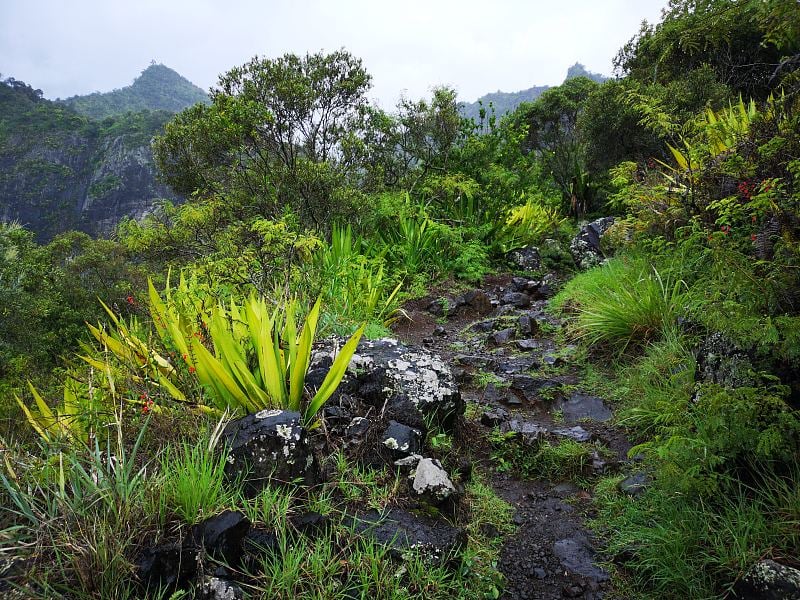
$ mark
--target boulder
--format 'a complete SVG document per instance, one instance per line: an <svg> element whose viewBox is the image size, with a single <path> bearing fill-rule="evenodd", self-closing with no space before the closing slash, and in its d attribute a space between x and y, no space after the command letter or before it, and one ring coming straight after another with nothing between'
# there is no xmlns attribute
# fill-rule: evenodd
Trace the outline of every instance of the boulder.
<svg viewBox="0 0 800 600"><path fill-rule="evenodd" d="M164 590L173 589L186 583L198 574L201 564L200 550L191 545L187 546L179 542L172 542L145 549L139 556L135 563L137 579L145 590Z"/></svg>
<svg viewBox="0 0 800 600"><path fill-rule="evenodd" d="M582 269L587 269L600 264L606 258L601 247L601 239L608 229L615 223L615 217L605 217L596 220L583 226L570 243L570 252L577 266Z"/></svg>
<svg viewBox="0 0 800 600"><path fill-rule="evenodd" d="M635 497L643 493L646 489L650 482L650 477L645 473L639 472L631 475L619 482L618 487L619 491L630 496Z"/></svg>
<svg viewBox="0 0 800 600"><path fill-rule="evenodd" d="M521 292L508 292L501 297L501 303L507 305L511 305L517 308L523 309L529 307L531 303L531 299L528 294Z"/></svg>
<svg viewBox="0 0 800 600"><path fill-rule="evenodd" d="M414 514L400 508L393 508L382 514L373 509L356 515L353 519L353 526L356 532L370 537L383 546L388 547L395 558L402 560L408 552L417 552L430 561L458 566L459 561L454 560L467 543L466 530L450 525L446 520Z"/></svg>
<svg viewBox="0 0 800 600"><path fill-rule="evenodd" d="M243 481L244 492L253 497L271 481L283 483L299 481L310 485L318 480L317 466L309 443L306 430L301 426L301 416L298 412L279 410L264 410L230 422L222 434L228 450L225 472L228 481Z"/></svg>
<svg viewBox="0 0 800 600"><path fill-rule="evenodd" d="M513 419L506 424L504 428L511 432L516 433L519 437L524 445L533 447L537 446L548 432L545 427L535 423Z"/></svg>
<svg viewBox="0 0 800 600"><path fill-rule="evenodd" d="M506 343L515 337L516 333L516 328L508 328L496 332L492 334L488 337L487 342L491 345L496 345L498 346Z"/></svg>
<svg viewBox="0 0 800 600"><path fill-rule="evenodd" d="M345 393L357 398L385 413L388 417L406 425L424 430L424 418L432 418L446 427L453 425L458 415L463 414L464 406L452 372L447 364L439 357L426 349L407 346L394 339L387 338L379 340L362 340L359 344L339 389L339 393ZM312 366L328 359L339 345L328 339L319 345L312 356Z"/></svg>
<svg viewBox="0 0 800 600"><path fill-rule="evenodd" d="M734 587L735 597L745 600L800 600L800 570L781 564L768 559L757 562Z"/></svg>
<svg viewBox="0 0 800 600"><path fill-rule="evenodd" d="M755 369L747 353L741 349L720 332L715 332L706 337L700 345L696 352L697 366L697 373L700 380L706 383L714 383L727 388L748 387L757 385L757 381L753 373Z"/></svg>
<svg viewBox="0 0 800 600"><path fill-rule="evenodd" d="M585 419L603 422L612 418L612 413L601 398L580 392L575 392L567 399L561 401L557 408L563 412L564 420L569 423Z"/></svg>

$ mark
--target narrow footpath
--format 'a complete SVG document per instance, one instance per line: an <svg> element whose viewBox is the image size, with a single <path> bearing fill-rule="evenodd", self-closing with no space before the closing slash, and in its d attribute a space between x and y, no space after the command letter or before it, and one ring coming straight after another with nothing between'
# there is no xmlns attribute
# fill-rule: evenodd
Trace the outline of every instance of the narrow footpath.
<svg viewBox="0 0 800 600"><path fill-rule="evenodd" d="M539 280L503 275L487 278L482 288L455 295L442 290L404 306L408 317L395 330L401 341L426 346L448 360L456 376L468 408L461 440L477 471L514 509L515 532L504 540L499 568L505 577L504 599L606 598L611 583L592 535L584 522L591 513L591 481L600 475L623 467L630 446L623 432L611 425L613 414L606 402L581 386L580 367L572 361L576 346L557 342L563 323L547 312L547 304L557 283L552 275ZM576 473L551 480L522 474L525 452L533 453L540 443L556 445L565 440L575 441L585 453ZM503 444L516 444L517 452L510 460L504 459Z"/></svg>

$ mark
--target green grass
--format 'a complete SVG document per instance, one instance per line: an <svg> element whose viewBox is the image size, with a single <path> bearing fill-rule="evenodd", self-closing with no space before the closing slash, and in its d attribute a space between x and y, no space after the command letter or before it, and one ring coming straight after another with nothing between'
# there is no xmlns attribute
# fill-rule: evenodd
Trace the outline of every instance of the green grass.
<svg viewBox="0 0 800 600"><path fill-rule="evenodd" d="M633 347L637 347L660 338L674 325L685 298L685 285L680 281L664 280L656 270L643 259L628 256L613 259L606 264L581 274L572 279L553 300L553 307L566 311L571 310L576 314L571 328L575 336L590 348L609 351L618 355Z"/></svg>
<svg viewBox="0 0 800 600"><path fill-rule="evenodd" d="M586 475L591 465L591 459L594 446L569 439L564 439L556 443L545 440L531 446L525 446L514 432L504 433L496 430L489 436L493 447L491 456L500 471L511 471L520 476L531 479L547 479L555 481L577 478Z"/></svg>
<svg viewBox="0 0 800 600"><path fill-rule="evenodd" d="M623 553L630 557L616 576L645 597L707 599L724 597L727 589L756 562L764 556L796 556L800 545L800 491L793 483L800 474L795 467L789 475L779 476L761 464L764 475L756 486L749 487L739 482L728 481L714 497L688 497L654 485L644 496L634 499L619 492L616 487L622 476L605 479L598 484L596 498L599 514L593 525L605 538L609 556Z"/></svg>
<svg viewBox="0 0 800 600"><path fill-rule="evenodd" d="M162 510L172 511L187 523L196 523L218 512L231 500L224 481L225 454L214 450L205 440L193 443L186 442L174 447L168 447L164 452L161 463L161 471L163 479L159 498Z"/></svg>

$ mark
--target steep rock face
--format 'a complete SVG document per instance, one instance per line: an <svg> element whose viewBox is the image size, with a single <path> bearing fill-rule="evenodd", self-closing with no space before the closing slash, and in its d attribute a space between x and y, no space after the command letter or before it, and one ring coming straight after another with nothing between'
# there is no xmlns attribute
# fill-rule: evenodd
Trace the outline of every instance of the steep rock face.
<svg viewBox="0 0 800 600"><path fill-rule="evenodd" d="M150 211L159 199L179 200L168 187L158 182L149 144L131 143L130 136L124 135L108 138L77 132L70 132L59 140L44 139L39 143L10 136L7 145L20 150L0 156L0 219L4 221L16 220L37 233L41 239L46 240L67 229L76 229L95 235L108 234L125 215L140 218Z"/></svg>
<svg viewBox="0 0 800 600"><path fill-rule="evenodd" d="M21 82L11 79L0 82L0 221L16 220L37 234L42 242L66 230L75 229L96 235L108 234L125 215L139 218L151 210L159 199L180 200L169 188L158 182L150 144L152 137L161 132L172 114L165 111L148 111L121 115L95 120L79 114L62 104L43 99L40 92Z"/></svg>

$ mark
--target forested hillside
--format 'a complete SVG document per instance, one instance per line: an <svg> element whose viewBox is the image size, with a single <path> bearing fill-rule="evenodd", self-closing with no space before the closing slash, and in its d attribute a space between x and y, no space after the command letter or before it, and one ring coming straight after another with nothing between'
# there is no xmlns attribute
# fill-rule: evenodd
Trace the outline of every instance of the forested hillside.
<svg viewBox="0 0 800 600"><path fill-rule="evenodd" d="M100 119L129 112L152 111L164 111L176 113L196 103L208 103L208 98L204 91L173 70L164 65L153 62L129 86L109 92L97 92L86 95L73 96L62 101L77 112L94 119Z"/></svg>
<svg viewBox="0 0 800 600"><path fill-rule="evenodd" d="M671 0L658 23L644 23L615 57L616 79L602 80L576 64L563 84L540 91L501 118L465 119L456 91L444 86L385 111L369 101L372 79L362 60L344 49L254 58L221 74L209 97L175 114L139 113L93 121L13 80L0 85L0 173L7 195L26 179L25 165L61 196L66 220L71 187L96 185L101 198L119 181L84 149L142 148L153 130L153 167L176 199L121 222L108 240L69 231L42 245L19 223L0 224L0 594L40 598L587 598L765 600L800 597L800 8L795 0Z"/></svg>

